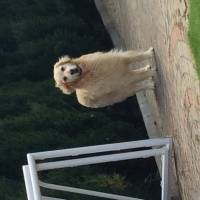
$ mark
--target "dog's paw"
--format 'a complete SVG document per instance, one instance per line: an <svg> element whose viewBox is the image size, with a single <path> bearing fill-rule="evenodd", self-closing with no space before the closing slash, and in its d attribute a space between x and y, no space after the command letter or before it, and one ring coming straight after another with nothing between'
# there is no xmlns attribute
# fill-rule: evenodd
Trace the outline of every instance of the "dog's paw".
<svg viewBox="0 0 200 200"><path fill-rule="evenodd" d="M151 47L146 51L153 52L155 50L153 49L155 48Z"/></svg>
<svg viewBox="0 0 200 200"><path fill-rule="evenodd" d="M152 56L153 58L154 54L154 49L155 48L151 47L146 51L146 54Z"/></svg>
<svg viewBox="0 0 200 200"><path fill-rule="evenodd" d="M154 72L158 69L157 68L156 65L150 65L150 67L148 69Z"/></svg>
<svg viewBox="0 0 200 200"><path fill-rule="evenodd" d="M154 90L155 88L155 82L152 80L153 81L149 82L148 87L148 89Z"/></svg>
<svg viewBox="0 0 200 200"><path fill-rule="evenodd" d="M147 65L144 67L144 71L150 71L155 72L156 70L156 66L154 65Z"/></svg>
<svg viewBox="0 0 200 200"><path fill-rule="evenodd" d="M155 83L153 79L151 78L148 79L144 81L146 82L144 82L146 85L146 89L154 90L155 88Z"/></svg>
<svg viewBox="0 0 200 200"><path fill-rule="evenodd" d="M152 69L151 65L146 65L146 66L143 68L147 71Z"/></svg>

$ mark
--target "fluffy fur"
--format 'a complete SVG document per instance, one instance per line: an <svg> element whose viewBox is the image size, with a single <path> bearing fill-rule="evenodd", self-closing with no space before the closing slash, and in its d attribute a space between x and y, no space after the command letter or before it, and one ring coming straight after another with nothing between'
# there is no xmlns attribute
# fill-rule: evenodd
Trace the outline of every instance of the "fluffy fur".
<svg viewBox="0 0 200 200"><path fill-rule="evenodd" d="M146 89L154 89L154 84L152 78L154 74L154 70L148 65L141 68L132 66L138 64L153 57L153 48L151 48L145 52L125 51L119 51L113 50L105 53L99 52L84 55L78 58L70 58L67 56L60 58L58 62L54 66L54 78L56 83L56 87L58 87L66 94L70 94L76 91L77 98L79 103L85 106L94 108L107 106L115 103L120 102L133 95L137 92Z"/></svg>

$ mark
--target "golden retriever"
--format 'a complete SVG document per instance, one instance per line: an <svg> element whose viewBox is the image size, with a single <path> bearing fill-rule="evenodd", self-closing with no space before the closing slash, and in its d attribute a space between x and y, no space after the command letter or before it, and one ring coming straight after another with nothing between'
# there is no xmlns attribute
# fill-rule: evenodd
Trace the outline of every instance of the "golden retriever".
<svg viewBox="0 0 200 200"><path fill-rule="evenodd" d="M153 48L151 47L146 51L142 52L130 51L120 51L114 50L107 52L98 52L85 55L78 58L71 58L68 56L61 57L58 62L54 66L54 78L56 83L56 87L59 87L63 93L68 94L75 92L79 103L87 107L96 108L114 104L120 102L133 95L137 92L146 89L154 89L154 83L152 79L155 70L148 65L138 68L139 63L149 59L153 58L154 54ZM138 67L133 67L134 64Z"/></svg>

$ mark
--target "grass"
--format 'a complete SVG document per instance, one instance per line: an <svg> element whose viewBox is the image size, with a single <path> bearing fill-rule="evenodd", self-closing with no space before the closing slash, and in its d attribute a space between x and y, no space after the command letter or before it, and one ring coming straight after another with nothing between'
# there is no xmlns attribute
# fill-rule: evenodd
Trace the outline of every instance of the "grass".
<svg viewBox="0 0 200 200"><path fill-rule="evenodd" d="M196 67L199 78L200 79L200 43L200 1L198 0L190 0L190 7L189 24L189 28L188 35L190 46L192 50L193 55L196 62Z"/></svg>

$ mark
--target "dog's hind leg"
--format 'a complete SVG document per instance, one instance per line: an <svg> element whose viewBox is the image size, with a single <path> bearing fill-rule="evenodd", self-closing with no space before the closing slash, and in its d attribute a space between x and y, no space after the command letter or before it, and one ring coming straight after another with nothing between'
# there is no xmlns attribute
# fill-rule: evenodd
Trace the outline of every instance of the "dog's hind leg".
<svg viewBox="0 0 200 200"><path fill-rule="evenodd" d="M131 76L130 79L130 80L132 79L133 81L130 81L130 83L134 81L135 82L137 83L138 82L146 80L144 79L152 78L154 77L156 72L154 67L153 69L150 65L146 65L146 66L141 68L130 70L130 72L129 72Z"/></svg>
<svg viewBox="0 0 200 200"><path fill-rule="evenodd" d="M146 65L146 66L141 68L133 69L130 68L132 72L137 73L142 73L146 72L153 71L150 65Z"/></svg>
<svg viewBox="0 0 200 200"><path fill-rule="evenodd" d="M140 62L144 61L148 59L150 59L154 57L154 51L153 47L150 47L147 51L141 52L129 51L125 52L124 57L124 58L126 61L126 62L128 65L132 63Z"/></svg>

